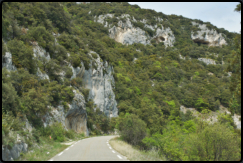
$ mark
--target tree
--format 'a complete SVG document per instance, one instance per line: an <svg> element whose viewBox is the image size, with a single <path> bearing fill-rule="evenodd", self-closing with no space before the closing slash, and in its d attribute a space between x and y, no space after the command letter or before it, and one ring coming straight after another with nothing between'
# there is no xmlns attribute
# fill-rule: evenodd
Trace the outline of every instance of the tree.
<svg viewBox="0 0 243 163"><path fill-rule="evenodd" d="M186 141L185 143L186 153L190 161L232 161L239 160L241 156L240 151L240 138L229 129L227 125L222 124L218 123L216 123L212 125L208 125L198 134L192 134L188 136Z"/></svg>
<svg viewBox="0 0 243 163"><path fill-rule="evenodd" d="M235 49L231 52L231 56L230 59L228 59L229 64L226 70L232 72L230 87L230 92L231 90L232 97L230 100L230 109L232 113L236 112L237 113L241 113L241 33L234 38ZM241 12L241 4L238 4L236 8L235 7L235 11ZM234 107L237 105L238 105L238 107ZM238 104L235 103L237 102Z"/></svg>
<svg viewBox="0 0 243 163"><path fill-rule="evenodd" d="M27 69L30 73L35 74L37 70L36 63L36 61L32 58L34 58L32 48L28 46L25 45L23 41L20 41L15 38L7 43L7 46L12 55L13 64L18 68L24 67L22 68L27 68Z"/></svg>
<svg viewBox="0 0 243 163"><path fill-rule="evenodd" d="M19 97L18 97L17 93L11 83L3 83L3 80L2 83L2 111L6 113L11 111L16 117L17 110L18 112L20 109Z"/></svg>
<svg viewBox="0 0 243 163"><path fill-rule="evenodd" d="M127 114L126 115L122 122L120 122L119 126L119 130L122 138L129 143L133 145L140 145L142 140L146 135L146 123L142 120L136 115L132 114L131 115Z"/></svg>

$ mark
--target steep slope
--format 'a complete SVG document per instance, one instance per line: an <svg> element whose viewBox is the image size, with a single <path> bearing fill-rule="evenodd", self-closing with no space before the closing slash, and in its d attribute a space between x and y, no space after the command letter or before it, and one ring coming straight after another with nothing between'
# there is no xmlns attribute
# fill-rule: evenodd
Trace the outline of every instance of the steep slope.
<svg viewBox="0 0 243 163"><path fill-rule="evenodd" d="M2 57L2 81L3 85L2 96L3 103L2 108L3 112L12 112L16 118L20 112L27 119L25 128L45 128L51 125L56 121L61 123L66 130L72 129L78 133L93 134L99 134L113 130L115 126L112 122L117 117L123 117L127 113L138 115L147 125L148 131L151 135L157 132L162 133L167 123L179 117L180 121L185 122L184 113L179 111L181 107L194 108L199 112L208 109L215 112L222 106L227 108L231 105L229 101L231 96L229 88L230 77L232 72L225 71L230 54L234 47L233 38L238 34L229 32L223 29L219 29L209 23L173 15L167 15L126 3L78 3L73 2L55 3L51 2L45 3L11 3L3 2ZM231 110L234 121L238 124L237 118L240 113L235 114Z"/></svg>

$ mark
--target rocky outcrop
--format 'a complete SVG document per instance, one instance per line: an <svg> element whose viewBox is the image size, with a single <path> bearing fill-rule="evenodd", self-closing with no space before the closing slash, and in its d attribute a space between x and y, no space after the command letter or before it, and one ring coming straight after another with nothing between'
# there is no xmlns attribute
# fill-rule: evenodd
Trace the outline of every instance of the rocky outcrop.
<svg viewBox="0 0 243 163"><path fill-rule="evenodd" d="M72 129L78 133L86 133L84 134L88 136L87 119L87 114L85 106L85 101L84 97L81 93L76 90L73 90L73 91L75 95L73 100L71 104L70 106L69 104L70 109L68 111L65 116L65 127L68 129Z"/></svg>
<svg viewBox="0 0 243 163"><path fill-rule="evenodd" d="M91 54L89 55L92 59L92 63L90 63L90 67L92 67L88 70L85 70L83 78L84 83L86 88L90 89L89 98L89 99L93 99L94 103L96 104L96 108L98 108L108 116L110 117L114 117L118 116L118 114L117 103L115 99L115 95L112 89L112 88L114 84L114 79L112 75L113 70L112 66L109 66L107 61L103 62L100 57L97 53L91 51L91 53L95 53L97 55L97 59L93 58ZM95 69L94 70L93 66L91 66L95 64L97 68Z"/></svg>
<svg viewBox="0 0 243 163"><path fill-rule="evenodd" d="M114 40L123 44L131 44L135 43L150 44L151 39L155 39L157 43L162 42L164 42L165 47L169 46L173 46L175 39L173 33L169 27L167 28L163 28L165 27L158 28L157 24L153 26L151 25L146 24L147 20L144 19L139 22L144 23L144 27L149 28L155 32L155 35L151 37L143 30L141 28L133 26L132 22L137 22L137 20L133 17L132 19L129 14L123 14L119 17L117 17L117 19L124 18L127 20L124 22L121 20L118 21L117 26L115 26L111 27L105 19L114 17L114 14L107 14L105 15L99 15L97 18L95 15L94 21L104 24L105 27L109 27L109 36L114 39ZM158 18L155 19L160 23L164 19Z"/></svg>
<svg viewBox="0 0 243 163"><path fill-rule="evenodd" d="M217 31L212 29L210 31L206 26L206 24L199 24L195 22L192 22L193 25L197 25L201 30L202 31L197 31L197 34L195 34L192 30L191 35L192 40L196 43L208 44L210 46L218 46L227 45L227 43L223 36L222 37L222 33L219 33L218 35Z"/></svg>
<svg viewBox="0 0 243 163"><path fill-rule="evenodd" d="M2 160L5 161L14 161L14 159L17 159L20 155L21 151L22 152L26 153L28 149L28 144L25 143L21 141L22 142L19 142L13 145L12 149L9 150L7 147L3 146L2 147Z"/></svg>
<svg viewBox="0 0 243 163"><path fill-rule="evenodd" d="M73 68L72 69L73 74L71 78L72 79L78 77L82 77L84 74L85 68L83 62L81 62L81 67L77 67L75 68L70 64L69 63L69 67Z"/></svg>
<svg viewBox="0 0 243 163"><path fill-rule="evenodd" d="M5 67L6 67L6 69L10 71L14 71L17 70L16 68L12 63L12 54L10 52L6 52L4 56L2 56L2 68Z"/></svg>
<svg viewBox="0 0 243 163"><path fill-rule="evenodd" d="M211 124L212 124L218 121L218 113L216 112L211 112L208 117L205 118L205 121L207 121ZM192 112L192 116L198 117L201 113L200 113L194 108L187 108L182 105L180 107L180 111L181 111L185 114L187 110L190 110ZM234 121L234 123L238 129L241 129L241 121L238 119L242 116L236 114L235 113L232 117ZM232 113L228 111L227 108L226 108L221 105L220 104L219 113L223 113L230 114Z"/></svg>
<svg viewBox="0 0 243 163"><path fill-rule="evenodd" d="M198 60L203 62L207 64L207 65L211 64L216 65L216 63L213 59L207 58L198 58Z"/></svg>
<svg viewBox="0 0 243 163"><path fill-rule="evenodd" d="M88 136L87 121L87 115L85 105L85 100L83 95L77 90L73 90L74 94L74 97L71 104L68 104L69 108L67 112L65 114L65 111L63 105L59 105L56 107L49 106L50 112L43 116L42 119L45 128L48 125L50 125L55 121L61 122L65 129L72 129L78 133L85 133L86 136Z"/></svg>

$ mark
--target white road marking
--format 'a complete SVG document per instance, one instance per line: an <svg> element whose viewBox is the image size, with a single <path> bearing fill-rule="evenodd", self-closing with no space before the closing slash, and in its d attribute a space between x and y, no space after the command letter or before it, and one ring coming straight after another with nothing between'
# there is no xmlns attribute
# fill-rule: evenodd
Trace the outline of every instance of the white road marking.
<svg viewBox="0 0 243 163"><path fill-rule="evenodd" d="M54 161L52 159L48 161Z"/></svg>
<svg viewBox="0 0 243 163"><path fill-rule="evenodd" d="M70 148L65 149L68 150Z"/></svg>
<svg viewBox="0 0 243 163"><path fill-rule="evenodd" d="M112 150L113 154L114 153L116 152Z"/></svg>
<svg viewBox="0 0 243 163"><path fill-rule="evenodd" d="M108 148L113 149L111 147Z"/></svg>
<svg viewBox="0 0 243 163"><path fill-rule="evenodd" d="M62 155L63 153L62 151L59 155L58 153L58 156Z"/></svg>
<svg viewBox="0 0 243 163"><path fill-rule="evenodd" d="M117 155L121 160L122 158L122 157L118 155Z"/></svg>

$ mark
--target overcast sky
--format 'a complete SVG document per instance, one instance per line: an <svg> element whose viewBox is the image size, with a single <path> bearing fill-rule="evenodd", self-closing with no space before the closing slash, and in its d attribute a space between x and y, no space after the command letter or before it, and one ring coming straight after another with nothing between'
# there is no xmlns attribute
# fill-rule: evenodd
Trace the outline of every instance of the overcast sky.
<svg viewBox="0 0 243 163"><path fill-rule="evenodd" d="M235 32L239 33L241 30L241 15L239 12L235 12L234 10L239 2L128 2L131 4L136 4L142 8L147 9L152 9L158 12L161 12L167 15L175 14L176 15L181 15L184 17L192 19L197 19L201 20L205 22L209 22L219 28L223 28L231 32Z"/></svg>

